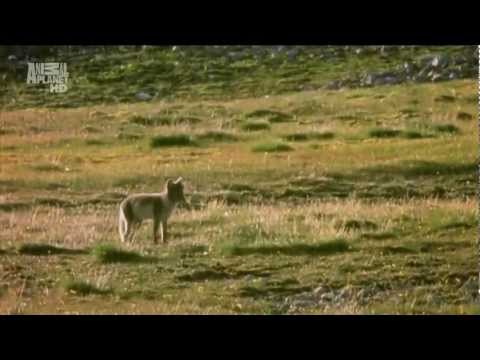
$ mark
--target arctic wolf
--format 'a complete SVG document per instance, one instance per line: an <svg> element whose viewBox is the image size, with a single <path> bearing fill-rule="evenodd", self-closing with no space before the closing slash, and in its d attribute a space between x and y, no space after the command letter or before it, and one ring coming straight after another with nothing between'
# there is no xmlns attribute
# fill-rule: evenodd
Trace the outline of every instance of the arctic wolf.
<svg viewBox="0 0 480 360"><path fill-rule="evenodd" d="M157 244L159 228L161 228L160 237L163 244L167 243L167 221L170 216L177 205L182 202L188 205L184 196L184 187L183 180L181 177L174 181L169 179L166 183L164 191L160 193L148 193L134 194L129 196L120 204L119 215L119 233L122 242L129 241L133 239L134 232L139 228L143 220L149 219L153 219L153 242Z"/></svg>

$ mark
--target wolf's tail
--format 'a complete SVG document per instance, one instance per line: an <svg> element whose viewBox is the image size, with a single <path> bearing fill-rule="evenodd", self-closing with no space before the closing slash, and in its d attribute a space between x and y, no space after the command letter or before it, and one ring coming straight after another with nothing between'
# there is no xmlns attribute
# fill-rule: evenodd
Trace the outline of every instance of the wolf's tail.
<svg viewBox="0 0 480 360"><path fill-rule="evenodd" d="M126 235L128 225L127 220L125 216L124 209L124 203L122 203L119 208L119 220L118 227L120 238L122 242L125 242L125 233Z"/></svg>

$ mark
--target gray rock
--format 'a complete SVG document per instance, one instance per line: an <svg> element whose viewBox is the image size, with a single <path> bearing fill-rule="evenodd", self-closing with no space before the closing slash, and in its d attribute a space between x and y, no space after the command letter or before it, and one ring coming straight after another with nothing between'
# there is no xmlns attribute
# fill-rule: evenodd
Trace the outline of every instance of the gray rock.
<svg viewBox="0 0 480 360"><path fill-rule="evenodd" d="M325 286L320 286L318 287L313 290L313 294L316 296L320 296L325 293L329 291Z"/></svg>
<svg viewBox="0 0 480 360"><path fill-rule="evenodd" d="M354 289L351 287L347 286L339 290L337 295L339 299L343 300L347 300L352 297L354 293Z"/></svg>
<svg viewBox="0 0 480 360"><path fill-rule="evenodd" d="M386 46L384 50L385 52L386 50L389 54L393 54L398 52L400 48L399 46L394 46L394 45L392 46Z"/></svg>
<svg viewBox="0 0 480 360"><path fill-rule="evenodd" d="M300 299L298 300L294 300L291 304L291 308L300 308L313 307L317 305L317 302L313 300L309 299Z"/></svg>
<svg viewBox="0 0 480 360"><path fill-rule="evenodd" d="M339 80L334 80L329 82L325 85L325 89L330 90L337 90L341 88L342 86L342 82Z"/></svg>
<svg viewBox="0 0 480 360"><path fill-rule="evenodd" d="M387 75L379 78L378 79L375 84L378 85L387 85L396 84L400 82L398 77L394 75Z"/></svg>
<svg viewBox="0 0 480 360"><path fill-rule="evenodd" d="M361 79L360 84L363 86L367 86L386 85L395 84L400 82L400 78L397 74L390 72L386 73L378 74L373 74L371 73L367 74Z"/></svg>
<svg viewBox="0 0 480 360"><path fill-rule="evenodd" d="M371 297L374 296L377 291L377 290L374 285L372 286L370 286L360 289L356 294L357 299L366 299Z"/></svg>
<svg viewBox="0 0 480 360"><path fill-rule="evenodd" d="M426 66L427 67L424 67L417 73L416 78L418 80L426 80L428 78L428 74L430 71L430 67Z"/></svg>
<svg viewBox="0 0 480 360"><path fill-rule="evenodd" d="M449 80L453 80L458 78L458 74L452 71L452 72L449 73L448 78Z"/></svg>
<svg viewBox="0 0 480 360"><path fill-rule="evenodd" d="M362 81L363 85L368 86L372 86L374 85L375 75L373 74L367 74Z"/></svg>
<svg viewBox="0 0 480 360"><path fill-rule="evenodd" d="M357 299L364 299L368 297L368 294L366 289L362 289L358 291L356 295Z"/></svg>
<svg viewBox="0 0 480 360"><path fill-rule="evenodd" d="M240 59L244 58L244 54L239 52L229 52L227 55L230 60L235 61L242 60Z"/></svg>
<svg viewBox="0 0 480 360"><path fill-rule="evenodd" d="M460 56L462 55L455 57L452 62L453 65L462 65L468 62L467 58L464 56Z"/></svg>
<svg viewBox="0 0 480 360"><path fill-rule="evenodd" d="M299 86L299 90L304 91L311 91L316 90L316 87L315 86L310 84L305 84L307 85L301 85Z"/></svg>
<svg viewBox="0 0 480 360"><path fill-rule="evenodd" d="M249 274L245 276L244 279L246 281L251 281L255 279L255 277L253 275Z"/></svg>
<svg viewBox="0 0 480 360"><path fill-rule="evenodd" d="M297 56L299 52L299 50L297 49L291 49L293 50L289 50L286 54L289 61L293 61Z"/></svg>
<svg viewBox="0 0 480 360"><path fill-rule="evenodd" d="M442 81L446 79L445 78L442 74L438 73L433 73L430 77L432 82Z"/></svg>
<svg viewBox="0 0 480 360"><path fill-rule="evenodd" d="M480 292L479 287L479 282L478 278L474 277L470 277L461 287L462 292L463 291L473 298L479 297L478 296Z"/></svg>
<svg viewBox="0 0 480 360"><path fill-rule="evenodd" d="M447 66L449 62L448 56L443 54L438 54L436 55L431 55L425 56L420 59L420 64L424 67L430 68L429 69L433 68L442 68Z"/></svg>
<svg viewBox="0 0 480 360"><path fill-rule="evenodd" d="M472 47L466 47L463 53L454 57L448 54L437 54L425 56L416 59L416 61L408 61L398 66L392 71L381 73L371 72L358 77L334 80L327 83L324 88L328 90L338 90L344 87L366 87L398 84L406 81L425 82L433 82L450 80L464 78L472 78L478 76L478 51ZM378 52L385 54L397 51L400 47L374 47L325 47L315 55L320 58L328 56L333 57L343 55L347 50L356 53L363 53L368 50Z"/></svg>
<svg viewBox="0 0 480 360"><path fill-rule="evenodd" d="M448 63L448 58L445 56L438 55L440 56L435 56L432 60L431 65L436 68L439 67L445 67Z"/></svg>
<svg viewBox="0 0 480 360"><path fill-rule="evenodd" d="M413 67L411 63L405 62L402 66L401 70L402 70L409 74L412 73L413 69Z"/></svg>
<svg viewBox="0 0 480 360"><path fill-rule="evenodd" d="M332 292L326 292L328 293L324 293L320 296L320 300L323 302L332 302L334 300L335 296L336 295Z"/></svg>
<svg viewBox="0 0 480 360"><path fill-rule="evenodd" d="M152 96L149 94L145 92L139 92L135 95L138 100L144 101L148 101L152 99Z"/></svg>

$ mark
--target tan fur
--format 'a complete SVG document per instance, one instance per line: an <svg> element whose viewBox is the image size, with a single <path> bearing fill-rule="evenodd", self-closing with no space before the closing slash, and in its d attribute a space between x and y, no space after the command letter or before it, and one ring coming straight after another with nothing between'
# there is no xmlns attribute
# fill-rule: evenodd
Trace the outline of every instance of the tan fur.
<svg viewBox="0 0 480 360"><path fill-rule="evenodd" d="M179 178L175 181L167 180L164 191L160 193L148 193L134 194L129 196L120 204L119 219L119 233L122 242L128 241L132 241L135 232L141 225L143 220L153 219L153 238L155 245L157 242L158 232L160 228L161 239L163 243L167 243L167 221L178 203L182 202L186 203L183 191L183 179Z"/></svg>

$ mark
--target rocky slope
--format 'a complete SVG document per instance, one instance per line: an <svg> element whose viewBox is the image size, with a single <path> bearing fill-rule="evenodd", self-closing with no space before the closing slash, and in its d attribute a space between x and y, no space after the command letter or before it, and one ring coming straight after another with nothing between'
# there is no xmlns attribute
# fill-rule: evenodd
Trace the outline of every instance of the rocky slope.
<svg viewBox="0 0 480 360"><path fill-rule="evenodd" d="M262 96L323 88L332 90L348 87L366 87L396 84L407 82L433 82L478 77L478 51L476 46L268 46L91 46L38 47L0 47L0 104L10 108L39 106L72 107L102 103L117 103L185 98L190 99L225 99ZM25 86L27 61L66 61L71 75L68 93L53 95L38 86Z"/></svg>

